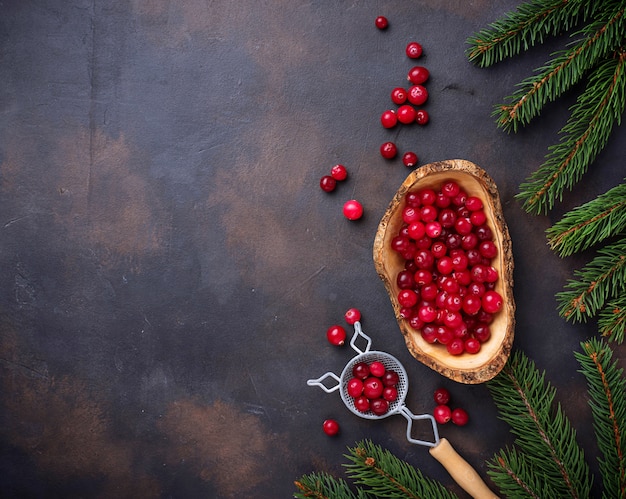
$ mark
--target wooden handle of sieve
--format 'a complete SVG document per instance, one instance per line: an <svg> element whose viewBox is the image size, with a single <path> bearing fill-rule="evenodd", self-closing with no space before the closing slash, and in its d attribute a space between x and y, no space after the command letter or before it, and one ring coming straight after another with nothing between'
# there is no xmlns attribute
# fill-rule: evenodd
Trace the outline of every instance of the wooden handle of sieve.
<svg viewBox="0 0 626 499"><path fill-rule="evenodd" d="M460 486L475 499L499 499L487 486L478 474L467 461L462 458L445 438L441 438L436 446L432 447L429 452L435 459L441 463L455 481Z"/></svg>

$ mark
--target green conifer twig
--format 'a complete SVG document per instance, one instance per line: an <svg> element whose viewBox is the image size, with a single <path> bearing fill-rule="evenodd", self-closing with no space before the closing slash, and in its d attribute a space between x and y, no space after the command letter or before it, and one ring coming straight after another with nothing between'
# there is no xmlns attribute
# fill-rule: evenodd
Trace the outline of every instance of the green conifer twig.
<svg viewBox="0 0 626 499"><path fill-rule="evenodd" d="M527 488L539 497L567 497L587 499L591 486L591 475L582 450L576 442L576 433L565 416L559 404L553 407L556 390L545 381L545 375L540 373L532 362L521 351L515 351L499 375L487 383L503 420L507 422L516 436L515 444L525 456L521 466L509 469L501 463L511 464L519 460L519 452L506 452L492 462L490 474L498 487L508 490L517 487L518 494L528 494Z"/></svg>
<svg viewBox="0 0 626 499"><path fill-rule="evenodd" d="M549 152L543 165L531 175L530 181L522 184L517 198L524 200L524 208L529 212L539 213L546 212L552 208L556 199L561 200L564 189L570 189L580 180L590 164L594 161L597 155L607 145L614 123L619 124L626 104L626 49L622 49L613 57L605 61L594 70L589 79L586 90L580 95L567 123L560 132L562 138L559 143L549 148Z"/></svg>
<svg viewBox="0 0 626 499"><path fill-rule="evenodd" d="M626 295L621 295L609 301L600 311L598 315L598 328L601 335L605 337L610 341L614 341L618 343L623 343L626 333Z"/></svg>
<svg viewBox="0 0 626 499"><path fill-rule="evenodd" d="M600 470L602 477L604 499L626 498L626 381L623 376L623 372L612 359L613 352L605 342L597 339L592 339L581 344L583 348L583 353L575 352L576 357L587 380L589 394L591 398L590 404L594 420L594 428L599 448L603 456L600 460Z"/></svg>
<svg viewBox="0 0 626 499"><path fill-rule="evenodd" d="M619 296L626 291L626 238L599 249L597 256L582 269L575 271L574 275L579 279L570 279L565 287L564 291L557 293L556 297L559 304L559 314L566 319L575 322L584 322L590 317L596 315L609 299Z"/></svg>
<svg viewBox="0 0 626 499"><path fill-rule="evenodd" d="M312 499L357 499L357 497L365 497L355 495L350 489L347 483L343 480L324 472L318 472L303 476L298 480L293 482L298 490L293 496L300 499L314 498Z"/></svg>
<svg viewBox="0 0 626 499"><path fill-rule="evenodd" d="M567 256L587 249L609 238L617 236L621 233L626 231L626 181L592 200L575 208L564 215L562 219L556 223L546 231L549 247L562 257Z"/></svg>

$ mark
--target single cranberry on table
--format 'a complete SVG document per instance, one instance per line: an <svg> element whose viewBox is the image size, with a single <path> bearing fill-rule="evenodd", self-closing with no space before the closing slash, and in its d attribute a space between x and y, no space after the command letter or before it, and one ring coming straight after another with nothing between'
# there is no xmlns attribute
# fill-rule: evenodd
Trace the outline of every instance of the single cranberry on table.
<svg viewBox="0 0 626 499"><path fill-rule="evenodd" d="M356 200L349 200L344 203L343 212L344 216L348 219L353 221L361 218L363 214L363 208L360 202Z"/></svg>
<svg viewBox="0 0 626 499"><path fill-rule="evenodd" d="M389 141L384 143L383 143L380 148L380 152L383 158L388 159L392 159L396 157L398 151L396 146L394 142Z"/></svg>
<svg viewBox="0 0 626 499"><path fill-rule="evenodd" d="M387 29L389 25L389 23L388 19L384 16L377 16L375 20L375 25L378 29L383 30Z"/></svg>
<svg viewBox="0 0 626 499"><path fill-rule="evenodd" d="M340 427L337 421L333 419L328 419L323 422L323 430L326 435L330 436L334 436L338 434L340 430Z"/></svg>
<svg viewBox="0 0 626 499"><path fill-rule="evenodd" d="M323 191L327 192L331 192L335 190L337 181L333 177L329 175L326 175L321 177L320 182L320 186Z"/></svg>
<svg viewBox="0 0 626 499"><path fill-rule="evenodd" d="M408 90L408 100L411 104L419 106L424 104L428 99L428 90L422 85L418 84L411 86Z"/></svg>
<svg viewBox="0 0 626 499"><path fill-rule="evenodd" d="M385 110L381 115L380 121L383 127L388 129L396 126L398 122L399 118L398 114L393 110Z"/></svg>
<svg viewBox="0 0 626 499"><path fill-rule="evenodd" d="M405 124L410 124L414 122L416 118L416 112L415 108L408 104L404 104L398 108L397 113L397 119L400 123ZM411 98L409 92L409 101Z"/></svg>
<svg viewBox="0 0 626 499"><path fill-rule="evenodd" d="M416 123L422 126L427 124L429 121L429 114L426 110L422 109L420 109L416 111Z"/></svg>
<svg viewBox="0 0 626 499"><path fill-rule="evenodd" d="M406 89L401 87L396 87L392 90L391 94L391 98L392 102L398 105L401 105L405 103L408 97L408 94Z"/></svg>
<svg viewBox="0 0 626 499"><path fill-rule="evenodd" d="M422 56L423 52L423 49L421 45L417 42L409 42L407 45L405 50L406 54L409 58L416 59Z"/></svg>
<svg viewBox="0 0 626 499"><path fill-rule="evenodd" d="M345 166L341 164L335 164L331 169L331 177L335 179L337 181L342 181L346 179L348 175L348 174L347 170Z"/></svg>
<svg viewBox="0 0 626 499"><path fill-rule="evenodd" d="M361 312L356 308L350 308L345 312L344 317L347 323L351 325L353 325L358 321L360 321L361 317Z"/></svg>
<svg viewBox="0 0 626 499"><path fill-rule="evenodd" d="M342 326L338 325L333 325L328 328L326 333L327 339L331 344L336 346L340 346L344 345L347 335L345 330Z"/></svg>
<svg viewBox="0 0 626 499"><path fill-rule="evenodd" d="M407 75L407 80L411 82L411 83L415 85L424 83L428 80L430 75L429 71L426 67L420 66L413 66L409 71Z"/></svg>
<svg viewBox="0 0 626 499"><path fill-rule="evenodd" d="M455 408L451 414L451 419L454 424L460 426L465 426L469 421L469 415L464 409L460 408Z"/></svg>
<svg viewBox="0 0 626 499"><path fill-rule="evenodd" d="M433 412L433 415L437 423L444 424L448 423L451 419L452 415L452 411L449 406L442 404L436 406Z"/></svg>
<svg viewBox="0 0 626 499"><path fill-rule="evenodd" d="M433 399L437 405L447 405L450 401L451 398L450 393L446 388L441 387L435 390L433 394Z"/></svg>

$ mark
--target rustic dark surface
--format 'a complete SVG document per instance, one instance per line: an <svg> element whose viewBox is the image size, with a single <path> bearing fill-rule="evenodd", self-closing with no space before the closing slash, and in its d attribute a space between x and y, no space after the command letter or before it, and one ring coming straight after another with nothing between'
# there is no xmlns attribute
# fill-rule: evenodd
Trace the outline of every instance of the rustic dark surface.
<svg viewBox="0 0 626 499"><path fill-rule="evenodd" d="M346 447L368 437L464 496L425 448L406 443L404 417L368 422L349 413L337 395L306 386L306 379L331 371L339 373L354 351L330 347L324 337L327 326L340 322L346 309L357 306L376 349L391 352L403 362L411 378L407 404L415 413L432 411L432 390L444 385L472 417L468 427L441 427L441 433L486 477L485 461L513 439L499 419L486 387L455 384L416 362L407 352L382 283L375 274L371 253L377 223L408 171L399 161L388 163L377 154L380 143L394 137L402 150L415 149L422 163L462 157L483 167L498 184L515 251L516 347L528 353L555 386L594 470L597 454L583 380L572 352L595 331L594 323L572 326L557 317L554 295L590 254L561 260L547 248L544 231L567 210L621 182L626 136L621 127L580 185L547 217L527 216L514 198L520 183L536 169L565 120L576 93L571 93L516 136L496 130L491 109L564 41L558 40L490 69L477 69L465 59L466 37L516 6L518 1L357 1L351 2L156 0L5 0L0 2L0 485L1 497L291 497L295 478L318 469L341 475ZM430 69L429 126L384 130L378 122L393 87L403 85L411 64L403 48L412 39L424 44L422 63ZM320 191L318 181L334 163L345 163L351 175L332 195ZM367 214L355 224L341 217L341 205L350 197L362 200ZM341 422L342 435L331 440L322 433L321 422L330 416ZM373 26L378 14L389 17L391 27L382 33Z"/></svg>

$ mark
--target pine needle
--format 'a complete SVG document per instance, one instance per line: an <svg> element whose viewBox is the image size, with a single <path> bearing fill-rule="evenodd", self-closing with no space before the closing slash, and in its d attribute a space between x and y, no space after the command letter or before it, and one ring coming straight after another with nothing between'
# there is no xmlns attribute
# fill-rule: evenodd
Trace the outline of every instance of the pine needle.
<svg viewBox="0 0 626 499"><path fill-rule="evenodd" d="M623 343L626 335L626 295L621 295L612 300L608 301L606 305L601 309L598 315L598 328L601 335L605 337L610 341L613 341L619 344Z"/></svg>
<svg viewBox="0 0 626 499"><path fill-rule="evenodd" d="M298 480L294 482L299 492L294 493L294 497L302 499L308 498L321 499L356 499L360 497L366 497L361 495L357 496L352 492L347 484L344 480L336 478L329 474L324 472L318 472L303 476Z"/></svg>
<svg viewBox="0 0 626 499"><path fill-rule="evenodd" d="M584 353L575 352L576 357L581 366L581 372L587 379L590 404L594 420L594 428L599 448L603 457L599 462L602 478L604 499L626 498L626 380L623 376L623 370L617 367L617 363L612 361L612 351L604 341L592 339L582 344Z"/></svg>

